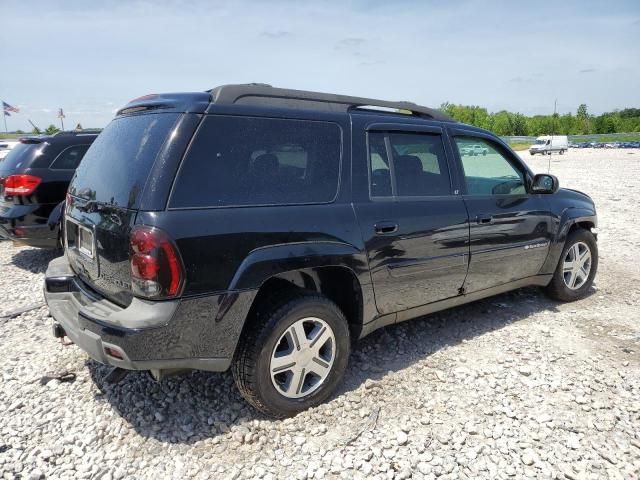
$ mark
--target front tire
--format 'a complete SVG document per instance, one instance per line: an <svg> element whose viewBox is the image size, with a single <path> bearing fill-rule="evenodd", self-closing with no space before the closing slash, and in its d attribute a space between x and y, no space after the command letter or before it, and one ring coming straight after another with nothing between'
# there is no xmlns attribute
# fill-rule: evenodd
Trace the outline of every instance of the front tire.
<svg viewBox="0 0 640 480"><path fill-rule="evenodd" d="M321 295L308 293L281 302L262 315L258 314L254 322L244 333L235 356L232 369L235 382L243 397L258 410L272 417L279 418L291 416L325 401L335 390L342 379L347 366L350 349L350 338L348 324L341 310L332 302Z"/></svg>
<svg viewBox="0 0 640 480"><path fill-rule="evenodd" d="M578 229L571 232L568 236L559 261L551 282L546 288L547 294L554 299L566 302L576 301L585 297L592 285L597 271L598 261L598 252L596 238L590 231L583 229Z"/></svg>

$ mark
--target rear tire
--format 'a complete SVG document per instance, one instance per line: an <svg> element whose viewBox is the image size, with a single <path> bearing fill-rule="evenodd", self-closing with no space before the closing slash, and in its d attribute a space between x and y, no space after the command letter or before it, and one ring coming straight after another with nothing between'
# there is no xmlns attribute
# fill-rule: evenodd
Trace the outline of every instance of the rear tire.
<svg viewBox="0 0 640 480"><path fill-rule="evenodd" d="M347 366L350 349L350 337L348 324L341 310L332 302L323 296L313 293L307 293L292 299L284 300L256 317L252 325L244 332L233 361L232 370L237 387L246 401L265 414L277 418L288 417L324 402L335 390L341 381Z"/></svg>
<svg viewBox="0 0 640 480"><path fill-rule="evenodd" d="M566 302L571 302L584 298L590 289L597 271L598 261L598 252L596 238L590 231L583 229L578 229L571 232L568 236L551 282L546 288L546 293L553 299Z"/></svg>

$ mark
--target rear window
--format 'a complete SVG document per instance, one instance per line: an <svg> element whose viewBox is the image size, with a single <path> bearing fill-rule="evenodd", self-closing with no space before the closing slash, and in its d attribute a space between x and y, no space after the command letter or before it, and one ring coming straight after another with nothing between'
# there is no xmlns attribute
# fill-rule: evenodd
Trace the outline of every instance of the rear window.
<svg viewBox="0 0 640 480"><path fill-rule="evenodd" d="M0 171L14 171L29 167L32 159L37 155L39 155L47 145L46 143L32 144L26 144L20 143L13 148L3 159L0 159Z"/></svg>
<svg viewBox="0 0 640 480"><path fill-rule="evenodd" d="M158 152L167 138L179 115L172 113L165 113L116 118L103 130L84 156L69 188L69 194L127 208L137 208L139 199Z"/></svg>
<svg viewBox="0 0 640 480"><path fill-rule="evenodd" d="M281 119L211 116L203 122L180 169L170 204L174 208L320 203L331 202L337 194L341 152L341 128L335 123Z"/></svg>

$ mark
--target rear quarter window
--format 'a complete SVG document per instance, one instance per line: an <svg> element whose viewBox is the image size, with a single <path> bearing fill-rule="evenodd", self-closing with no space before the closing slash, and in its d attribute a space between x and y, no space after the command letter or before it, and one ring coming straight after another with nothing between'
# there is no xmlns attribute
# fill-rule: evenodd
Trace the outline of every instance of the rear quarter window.
<svg viewBox="0 0 640 480"><path fill-rule="evenodd" d="M285 119L209 116L201 125L179 171L171 198L170 208L193 208L233 206L326 203L333 201L337 194L341 159L341 128L335 123Z"/></svg>
<svg viewBox="0 0 640 480"><path fill-rule="evenodd" d="M49 168L56 170L75 170L88 149L90 145L76 145L68 147L57 156Z"/></svg>

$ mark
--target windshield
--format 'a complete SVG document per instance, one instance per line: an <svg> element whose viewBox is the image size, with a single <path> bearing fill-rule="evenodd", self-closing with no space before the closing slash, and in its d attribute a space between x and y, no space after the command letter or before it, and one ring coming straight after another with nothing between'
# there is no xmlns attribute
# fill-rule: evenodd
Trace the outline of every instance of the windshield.
<svg viewBox="0 0 640 480"><path fill-rule="evenodd" d="M547 142L547 140L545 139L537 139L535 142L536 145L545 145Z"/></svg>
<svg viewBox="0 0 640 480"><path fill-rule="evenodd" d="M69 194L79 197L126 208L138 208L140 196L156 157L179 115L174 113L150 114L116 118L104 129L89 149L79 166L69 188Z"/></svg>

